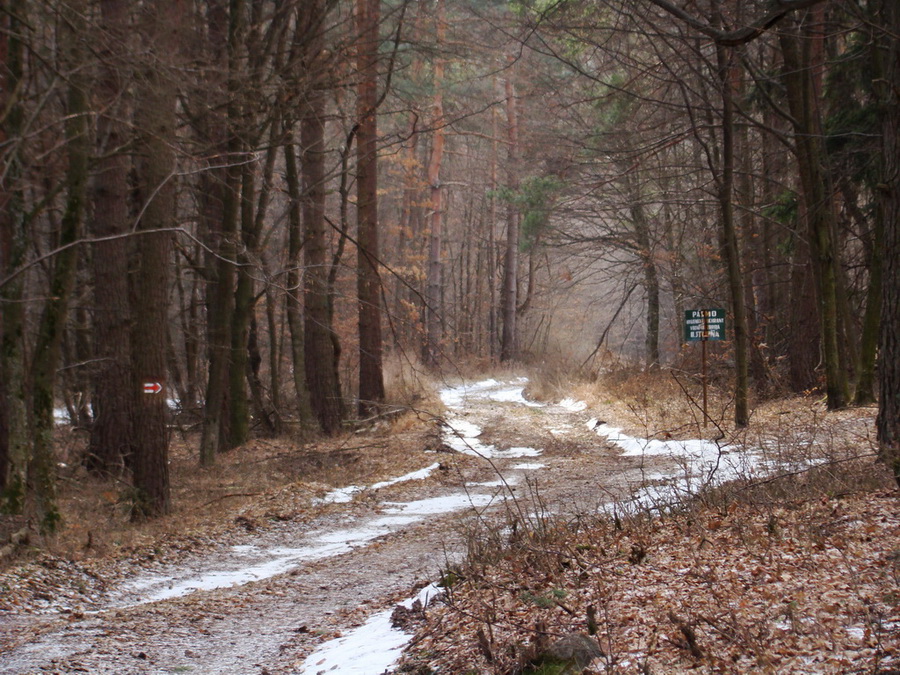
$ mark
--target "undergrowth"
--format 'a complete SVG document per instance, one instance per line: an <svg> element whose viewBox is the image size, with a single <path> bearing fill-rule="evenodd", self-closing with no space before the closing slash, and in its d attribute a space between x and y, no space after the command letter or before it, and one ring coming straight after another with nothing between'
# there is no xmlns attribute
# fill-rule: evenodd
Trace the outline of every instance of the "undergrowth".
<svg viewBox="0 0 900 675"><path fill-rule="evenodd" d="M875 458L870 411L826 412L820 400L800 397L760 404L749 428L736 430L727 424L728 394L718 390L710 399L717 413L711 433L719 434L724 453L735 444L762 449L770 474L749 471L724 485L711 483L675 502L644 500L635 505L604 504L592 511L568 513L546 503L536 483L508 500L503 520L471 519L464 530L467 557L448 574L446 606L434 619L453 640L435 639L406 655L405 666L435 673L468 672L514 675L548 672L580 673L585 665L555 660L560 644L581 635L598 649L587 672L631 673L714 672L879 672L900 665L900 527L896 522L897 498L891 478ZM645 438L691 435L699 430L694 402L674 376L658 373L617 373L600 381L568 381L557 373L529 380L529 395L553 401L575 392L592 406L619 415L618 423L643 430ZM850 623L861 626L845 656L834 655ZM828 583L822 592L842 600L821 605L810 589Z"/></svg>

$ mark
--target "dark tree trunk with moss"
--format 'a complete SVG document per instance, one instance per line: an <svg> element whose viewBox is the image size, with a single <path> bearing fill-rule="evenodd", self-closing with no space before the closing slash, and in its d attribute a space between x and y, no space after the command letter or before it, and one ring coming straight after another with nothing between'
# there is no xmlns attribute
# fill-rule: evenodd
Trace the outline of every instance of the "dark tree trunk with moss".
<svg viewBox="0 0 900 675"><path fill-rule="evenodd" d="M84 42L83 7L73 3L65 8L65 20L61 24L63 52L63 62L70 73L67 107L66 135L68 162L66 178L67 197L57 244L62 250L54 257L48 297L40 320L31 369L32 404L31 415L32 454L28 468L28 492L34 503L35 517L42 531L53 532L58 526L60 516L56 500L56 463L52 436L54 424L53 412L56 375L70 299L77 269L78 249L68 245L77 240L81 234L85 210L90 142L87 116L88 106L87 82L83 74L83 58L87 51Z"/></svg>

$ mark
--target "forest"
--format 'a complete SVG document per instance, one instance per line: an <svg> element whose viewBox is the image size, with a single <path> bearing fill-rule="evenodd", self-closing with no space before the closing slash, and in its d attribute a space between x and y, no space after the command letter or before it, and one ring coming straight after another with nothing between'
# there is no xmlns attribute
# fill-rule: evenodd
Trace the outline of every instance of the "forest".
<svg viewBox="0 0 900 675"><path fill-rule="evenodd" d="M790 393L817 392L832 410L878 402L879 452L900 481L900 164L900 5L891 0L6 0L0 12L0 481L3 512L30 514L46 533L59 526L54 423L60 407L90 437L82 461L95 476L125 476L133 487L135 519L167 514L172 508L167 462L171 415L189 416L198 431L197 462L206 467L253 436L308 432L328 435L415 403L384 384L397 364L439 374L462 364L527 363L594 373L618 362L696 372L698 351L684 341L684 313L710 307L727 311L727 340L709 344L712 375L733 382L733 424L746 426L753 402Z"/></svg>

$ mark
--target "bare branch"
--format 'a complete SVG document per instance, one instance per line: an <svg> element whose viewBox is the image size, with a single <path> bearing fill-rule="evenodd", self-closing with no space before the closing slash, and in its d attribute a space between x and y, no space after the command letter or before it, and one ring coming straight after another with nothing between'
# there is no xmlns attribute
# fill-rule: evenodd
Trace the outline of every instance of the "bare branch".
<svg viewBox="0 0 900 675"><path fill-rule="evenodd" d="M791 12L809 8L826 0L774 0L772 8L768 13L749 25L732 31L721 30L695 17L667 0L648 0L653 4L674 16L720 45L732 47L742 45L752 41L768 30Z"/></svg>

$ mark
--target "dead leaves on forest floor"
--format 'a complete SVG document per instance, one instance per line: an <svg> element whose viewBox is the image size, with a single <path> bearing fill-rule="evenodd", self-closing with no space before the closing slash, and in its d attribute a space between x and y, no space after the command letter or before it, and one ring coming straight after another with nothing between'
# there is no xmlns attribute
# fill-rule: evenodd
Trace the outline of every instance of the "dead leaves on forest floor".
<svg viewBox="0 0 900 675"><path fill-rule="evenodd" d="M883 489L814 498L808 493L772 504L761 494L757 498L694 504L662 518L557 522L550 532L509 534L504 550L489 561L471 561L455 573L460 580L451 587L444 605L431 609L401 672L430 673L521 673L541 631L553 635L592 632L605 655L584 672L641 673L879 673L900 667L900 506L896 490ZM852 467L854 471L881 473L881 468L870 463Z"/></svg>
<svg viewBox="0 0 900 675"><path fill-rule="evenodd" d="M604 653L584 673L900 673L900 494L873 453L872 409L859 408L828 412L817 398L798 397L759 405L748 430L721 429L730 442L767 449L774 456L810 461L815 466L782 478L719 487L661 516L640 515L626 519L600 514L541 518L539 530L522 525L478 534L469 549L482 552L451 573L452 582L444 602L429 609L397 673L514 675L558 672L528 667L541 645L561 636L589 633ZM651 438L685 434L667 431L660 417L651 429L637 406L589 399L593 413L601 413L628 431Z"/></svg>

